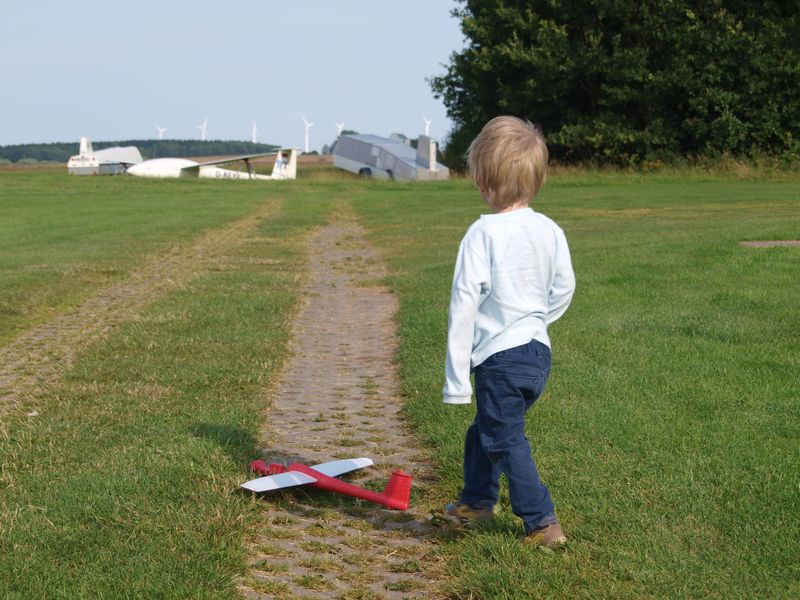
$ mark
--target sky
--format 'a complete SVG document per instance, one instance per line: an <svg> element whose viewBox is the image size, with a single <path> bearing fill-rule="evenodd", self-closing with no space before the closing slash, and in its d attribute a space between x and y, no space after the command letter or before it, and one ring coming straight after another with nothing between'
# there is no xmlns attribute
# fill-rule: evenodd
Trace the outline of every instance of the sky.
<svg viewBox="0 0 800 600"><path fill-rule="evenodd" d="M424 117L430 120L430 135L442 141L452 127L442 102L434 98L426 78L443 74L450 55L465 45L458 21L449 12L459 4L454 0L308 0L213 2L206 0L141 0L134 2L87 0L12 0L4 6L0 29L0 145L75 141L86 135L93 141L157 139L156 124L165 129L164 138L201 139L200 125L208 118L208 139L250 140L255 121L258 142L304 148L304 117L315 124L309 129L309 149L318 150L335 140L338 121L347 129L384 136L397 132L413 137L425 132Z"/></svg>

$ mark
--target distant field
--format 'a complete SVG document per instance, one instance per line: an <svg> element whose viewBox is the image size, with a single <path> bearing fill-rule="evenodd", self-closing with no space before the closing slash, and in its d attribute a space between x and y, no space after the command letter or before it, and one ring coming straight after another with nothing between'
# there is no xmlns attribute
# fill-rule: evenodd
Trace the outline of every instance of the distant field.
<svg viewBox="0 0 800 600"><path fill-rule="evenodd" d="M251 188L192 187L197 182L139 180L128 177L69 177L64 169L33 172L0 171L1 209L0 232L0 342L8 341L16 332L49 319L83 300L93 291L121 278L150 254L160 252L192 236L245 214L264 198Z"/></svg>
<svg viewBox="0 0 800 600"><path fill-rule="evenodd" d="M457 244L467 227L484 208L466 180L420 185L326 176L322 168L292 182L236 185L230 182L69 177L60 170L0 171L0 345L74 307L160 254L269 205L276 210L242 245L214 262L197 278L84 352L60 384L35 406L37 416L9 415L0 426L0 587L8 597L233 597L233 577L244 570L242 538L259 503L232 493L256 447L265 391L284 358L287 329L296 301L306 233L328 220L338 201L351 204L390 268L388 281L399 298L400 366L409 422L437 461L439 478L429 510L455 498L460 484L462 436L474 409L440 404L448 294ZM467 532L442 547L452 598L614 597L789 598L800 597L800 523L800 420L796 417L800 390L800 322L797 303L800 248L742 248L741 240L800 239L800 177L790 174L736 178L685 172L645 175L576 172L553 174L535 207L560 222L570 243L579 285L572 308L552 329L555 368L547 392L530 416L528 432L543 475L552 490L570 543L564 552L548 553L520 547L520 526L505 502L493 524Z"/></svg>

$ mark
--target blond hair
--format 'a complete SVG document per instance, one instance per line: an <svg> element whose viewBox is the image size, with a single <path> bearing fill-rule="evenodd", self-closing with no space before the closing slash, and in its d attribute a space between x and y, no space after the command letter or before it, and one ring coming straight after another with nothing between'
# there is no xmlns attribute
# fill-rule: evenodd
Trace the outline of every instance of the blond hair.
<svg viewBox="0 0 800 600"><path fill-rule="evenodd" d="M529 202L535 197L546 179L548 158L548 151L541 129L530 122L511 116L498 116L489 121L470 145L467 156L469 171L477 186L487 193L493 205L503 207L522 201Z"/></svg>

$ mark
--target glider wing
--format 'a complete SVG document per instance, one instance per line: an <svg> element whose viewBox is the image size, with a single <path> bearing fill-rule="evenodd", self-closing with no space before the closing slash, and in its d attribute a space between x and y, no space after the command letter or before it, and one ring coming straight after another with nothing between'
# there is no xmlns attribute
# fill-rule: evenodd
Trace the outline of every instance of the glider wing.
<svg viewBox="0 0 800 600"><path fill-rule="evenodd" d="M263 492L313 483L317 480L305 474L297 472L285 472L256 479L243 483L241 487L253 492Z"/></svg>
<svg viewBox="0 0 800 600"><path fill-rule="evenodd" d="M270 152L266 153L262 153L245 155L228 157L220 159L199 163L196 167L219 165L225 164L242 160L246 160L268 156L275 155L277 152Z"/></svg>
<svg viewBox="0 0 800 600"><path fill-rule="evenodd" d="M240 487L255 492L263 492L317 482L312 476L295 471L288 471L281 473L262 477L243 483ZM370 458L358 458L330 461L312 466L311 469L329 477L333 477L375 464ZM251 465L257 472L268 472L268 466L262 461L255 461Z"/></svg>
<svg viewBox="0 0 800 600"><path fill-rule="evenodd" d="M330 477L335 477L339 475L372 465L374 464L372 460L368 458L355 458L332 461L311 466L312 469Z"/></svg>

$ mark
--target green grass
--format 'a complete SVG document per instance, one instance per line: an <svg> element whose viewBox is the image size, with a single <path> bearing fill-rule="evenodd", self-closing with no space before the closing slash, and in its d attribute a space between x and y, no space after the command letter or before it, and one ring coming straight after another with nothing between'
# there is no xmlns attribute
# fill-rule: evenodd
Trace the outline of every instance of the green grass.
<svg viewBox="0 0 800 600"><path fill-rule="evenodd" d="M301 197L289 191L282 212L263 224L246 245L224 257L226 269L207 272L182 290L162 300L83 354L63 382L38 405L38 417L9 416L0 439L0 587L3 598L231 597L235 575L244 572L242 540L246 523L260 508L252 498L235 492L244 474L243 466L257 454L260 426L266 421L264 391L284 356L288 325L297 296L305 233L325 220L332 207L329 192L305 188ZM216 226L261 202L271 202L287 189L281 187L249 197L235 190L205 222ZM183 187L166 187L160 193L159 217L177 224L186 208ZM198 187L198 196L226 195L221 186ZM70 250L81 254L77 238ZM255 259L269 260L268 271ZM54 224L44 238L52 239Z"/></svg>
<svg viewBox="0 0 800 600"><path fill-rule="evenodd" d="M571 544L565 552L549 554L520 547L521 526L504 500L500 516L491 528L467 534L449 547L454 592L460 597L492 598L567 597L796 597L800 591L800 568L795 557L800 543L800 425L796 406L800 393L800 321L797 314L799 248L748 249L736 245L742 239L800 239L800 195L796 181L728 180L709 177L586 174L551 178L535 207L558 221L568 235L578 280L576 297L566 316L552 328L554 367L548 390L529 418L528 431L541 471L552 491ZM463 434L473 414L473 408L444 406L440 401L449 286L457 244L469 223L485 209L467 182L367 193L356 204L392 268L391 284L400 297L400 361L408 413L421 437L434 449L440 469L442 502L454 499L460 488Z"/></svg>
<svg viewBox="0 0 800 600"><path fill-rule="evenodd" d="M268 419L263 396L284 356L288 321L296 304L304 235L338 209L340 198L350 201L391 269L388 281L399 297L400 366L409 419L438 462L439 483L421 502L451 501L460 488L462 437L474 409L441 405L447 302L457 243L484 206L466 181L420 185L318 178L277 186L237 186L224 182L81 178L46 171L0 175L0 344L79 303L91 292L121 279L151 256L271 203L283 206L245 245L225 256L224 268L207 272L82 354L63 380L38 406L39 416L8 415L0 429L0 591L8 598L155 597L232 597L234 577L244 571L243 536L263 506L234 492L257 448L259 427ZM800 239L800 195L797 177L729 179L695 173L648 175L587 173L552 176L535 207L557 220L567 233L579 284L572 308L552 329L554 366L547 393L531 414L528 431L543 475L551 489L571 543L564 552L546 553L521 546L521 527L504 500L497 520L449 541L444 548L454 598L600 597L789 598L800 596L797 550L800 546L800 421L797 417L800 359L797 283L800 248L749 249L736 245L742 239Z"/></svg>
<svg viewBox="0 0 800 600"><path fill-rule="evenodd" d="M19 331L40 323L78 304L94 291L122 278L150 255L161 252L206 230L216 228L249 212L265 197L251 186L224 186L217 182L182 180L145 180L130 178L70 177L62 169L31 172L0 170L1 209L0 230L0 343L9 341Z"/></svg>

